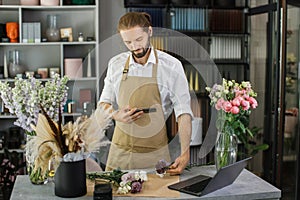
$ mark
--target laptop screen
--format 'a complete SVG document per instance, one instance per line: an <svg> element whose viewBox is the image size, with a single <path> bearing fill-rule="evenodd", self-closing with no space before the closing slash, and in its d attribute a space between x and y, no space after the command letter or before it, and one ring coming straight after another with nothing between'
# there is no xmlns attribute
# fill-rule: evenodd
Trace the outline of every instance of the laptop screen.
<svg viewBox="0 0 300 200"><path fill-rule="evenodd" d="M168 188L179 191L198 196L204 195L214 191L222 188L233 183L239 175L244 168L246 167L247 163L251 158L251 157L245 159L224 167L219 170L215 175L214 177L209 177L204 175L200 175L168 186Z"/></svg>

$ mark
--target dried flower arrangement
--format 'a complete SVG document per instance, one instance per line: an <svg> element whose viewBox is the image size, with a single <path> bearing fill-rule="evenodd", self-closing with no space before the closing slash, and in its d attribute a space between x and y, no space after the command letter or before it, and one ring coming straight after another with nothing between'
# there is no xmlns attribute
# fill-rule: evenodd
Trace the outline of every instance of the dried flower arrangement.
<svg viewBox="0 0 300 200"><path fill-rule="evenodd" d="M61 114L59 111L59 118L58 122L53 121L42 107L42 113L39 114L38 121L36 126L32 125L32 129L36 132L36 136L34 137L27 143L26 148L35 159L34 167L33 171L39 172L42 174L48 174L48 166L49 162L54 160L54 169L56 169L61 161L74 161L83 159L87 157L89 153L98 151L101 146L109 144L109 142L105 135L105 130L111 123L111 118L109 110L105 110L100 107L96 109L94 113L89 118L85 116L78 117L74 123L70 122L64 125L61 122Z"/></svg>
<svg viewBox="0 0 300 200"><path fill-rule="evenodd" d="M0 81L0 90L1 98L4 102L5 106L11 114L15 115L17 119L14 123L17 126L21 127L25 132L27 136L27 141L36 136L36 132L32 129L32 125L36 126L40 110L40 105L43 107L47 114L50 118L56 121L58 120L58 113L62 111L65 103L67 99L67 94L68 88L67 83L69 78L65 76L61 78L59 74L55 74L53 78L45 81L29 76L24 79L20 78L15 78L14 82L7 82ZM31 155L31 151L30 147L25 149L26 155L27 167L30 174L30 178L33 183L39 184L44 182L45 178L45 174L41 174L40 167L36 173L32 173L31 174L35 157Z"/></svg>

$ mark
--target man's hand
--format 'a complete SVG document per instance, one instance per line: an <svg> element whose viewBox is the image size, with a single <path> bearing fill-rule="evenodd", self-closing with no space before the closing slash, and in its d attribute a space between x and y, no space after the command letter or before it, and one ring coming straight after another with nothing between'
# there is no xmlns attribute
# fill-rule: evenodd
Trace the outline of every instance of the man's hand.
<svg viewBox="0 0 300 200"><path fill-rule="evenodd" d="M143 113L143 111L137 112L136 113L134 112L138 109L136 108L130 108L128 105L123 108L122 108L117 111L112 115L114 120L125 123L131 123L139 118L140 118Z"/></svg>
<svg viewBox="0 0 300 200"><path fill-rule="evenodd" d="M173 164L169 167L169 170L167 170L167 174L168 173L171 175L176 175L181 174L189 162L190 157L190 153L188 149L185 153L178 157L176 159Z"/></svg>

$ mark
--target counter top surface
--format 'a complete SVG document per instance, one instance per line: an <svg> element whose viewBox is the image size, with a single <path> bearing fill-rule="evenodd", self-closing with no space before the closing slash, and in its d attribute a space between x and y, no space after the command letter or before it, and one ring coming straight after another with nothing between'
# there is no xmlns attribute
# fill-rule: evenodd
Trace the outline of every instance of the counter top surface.
<svg viewBox="0 0 300 200"><path fill-rule="evenodd" d="M230 185L211 193L204 196L199 197L190 195L189 194L181 193L179 198L170 198L173 199L210 199L208 200L216 199L221 200L225 199L236 200L264 199L280 199L281 195L281 191L275 187L252 173L245 169L244 169L234 183ZM54 195L54 183L48 183L44 185L35 185L31 184L28 176L24 175L19 175L16 180L13 191L11 196L11 200L36 199L44 199L51 200L64 199ZM185 170L183 174L180 177L181 181L191 177L201 174L205 175L212 176L216 173L215 166L202 166L200 167L193 167L190 171ZM125 200L133 199L154 200L161 199L165 199L167 198L139 197L114 197L112 198L118 200L127 199ZM94 198L91 196L83 196L78 198L67 198L70 199L78 199L89 200Z"/></svg>

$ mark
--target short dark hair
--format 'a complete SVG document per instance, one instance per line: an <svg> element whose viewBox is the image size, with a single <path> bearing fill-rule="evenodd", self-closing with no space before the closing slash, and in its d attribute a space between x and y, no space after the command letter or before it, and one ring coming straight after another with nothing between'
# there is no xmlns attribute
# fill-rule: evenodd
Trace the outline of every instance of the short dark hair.
<svg viewBox="0 0 300 200"><path fill-rule="evenodd" d="M122 30L127 30L136 26L138 26L143 27L146 32L148 31L148 29L151 25L151 17L148 13L144 12L128 12L120 18L118 25L118 32L120 32Z"/></svg>

